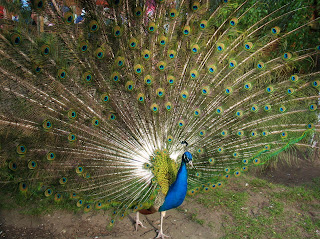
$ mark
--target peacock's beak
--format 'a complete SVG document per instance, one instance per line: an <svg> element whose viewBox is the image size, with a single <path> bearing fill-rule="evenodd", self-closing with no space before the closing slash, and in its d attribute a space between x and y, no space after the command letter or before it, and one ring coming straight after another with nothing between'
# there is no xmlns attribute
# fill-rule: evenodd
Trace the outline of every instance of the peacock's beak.
<svg viewBox="0 0 320 239"><path fill-rule="evenodd" d="M192 161L190 161L188 162L190 166L194 169L196 169L193 165Z"/></svg>

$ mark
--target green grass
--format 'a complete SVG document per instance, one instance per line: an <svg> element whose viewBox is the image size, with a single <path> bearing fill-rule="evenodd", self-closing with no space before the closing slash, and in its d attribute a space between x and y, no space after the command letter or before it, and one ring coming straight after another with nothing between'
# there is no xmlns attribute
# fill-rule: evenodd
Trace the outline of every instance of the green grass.
<svg viewBox="0 0 320 239"><path fill-rule="evenodd" d="M201 225L205 224L204 223L204 220L202 220L198 218L197 219L197 214L196 213L192 213L191 216L191 220Z"/></svg>
<svg viewBox="0 0 320 239"><path fill-rule="evenodd" d="M306 185L294 187L288 187L283 185L273 184L265 180L257 178L245 176L234 181L221 188L197 195L193 198L197 203L213 213L216 211L223 212L221 224L224 236L220 237L225 239L234 238L320 238L320 180L318 177ZM213 230L215 230L215 222L203 220L199 220L196 214L190 211L192 220L202 225L206 225Z"/></svg>
<svg viewBox="0 0 320 239"><path fill-rule="evenodd" d="M274 188L274 185L270 183L265 180L257 178L254 178L250 180L249 183L251 186L259 188Z"/></svg>
<svg viewBox="0 0 320 239"><path fill-rule="evenodd" d="M269 210L270 215L275 216L281 216L283 214L284 210L284 203L279 201L275 201L274 200L270 201L270 206L267 207L268 212Z"/></svg>
<svg viewBox="0 0 320 239"><path fill-rule="evenodd" d="M317 192L311 189L305 188L307 187L297 186L299 187L288 188L288 187L284 189L284 191L272 193L272 196L279 199L284 200L288 201L287 202L306 201L310 202L311 201L317 199L319 199L319 192Z"/></svg>

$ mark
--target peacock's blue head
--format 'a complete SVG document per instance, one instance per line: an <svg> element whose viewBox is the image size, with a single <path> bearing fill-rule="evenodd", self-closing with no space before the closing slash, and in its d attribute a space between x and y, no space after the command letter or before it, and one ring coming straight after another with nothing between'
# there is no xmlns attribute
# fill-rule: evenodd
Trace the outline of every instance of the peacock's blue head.
<svg viewBox="0 0 320 239"><path fill-rule="evenodd" d="M182 161L186 163L187 165L187 163L193 167L194 167L192 163L192 154L190 152L186 151L183 155L182 157Z"/></svg>

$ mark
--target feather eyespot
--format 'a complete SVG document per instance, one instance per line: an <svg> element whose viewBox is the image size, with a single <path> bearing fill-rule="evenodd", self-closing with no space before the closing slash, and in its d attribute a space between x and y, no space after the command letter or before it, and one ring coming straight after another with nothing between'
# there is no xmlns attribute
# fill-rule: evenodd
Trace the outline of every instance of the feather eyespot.
<svg viewBox="0 0 320 239"><path fill-rule="evenodd" d="M28 187L26 183L22 182L19 184L19 188L21 192L27 192L28 191Z"/></svg>

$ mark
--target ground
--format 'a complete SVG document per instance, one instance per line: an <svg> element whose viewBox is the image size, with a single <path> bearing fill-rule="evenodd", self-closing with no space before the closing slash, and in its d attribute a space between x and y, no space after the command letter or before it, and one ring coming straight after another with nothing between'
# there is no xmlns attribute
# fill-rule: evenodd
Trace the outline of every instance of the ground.
<svg viewBox="0 0 320 239"><path fill-rule="evenodd" d="M226 186L206 193L200 193L192 197L187 197L184 203L179 208L168 211L164 223L164 233L174 239L187 238L208 238L212 239L219 238L320 238L320 160L310 161L299 158L297 164L290 166L284 164L275 169L268 168L261 172L230 179ZM147 228L140 228L136 232L134 226L134 212L121 221L117 222L112 230L107 229L106 225L110 217L108 212L100 211L93 211L85 214L81 213L72 213L64 211L57 211L53 213L38 216L19 213L19 209L10 210L2 208L0 212L0 238L81 238L85 239L94 238L118 238L122 239L155 238L159 224L159 213L146 216L142 215L140 219Z"/></svg>

